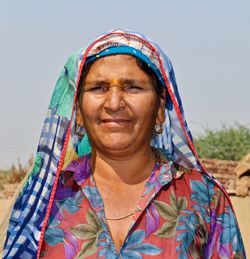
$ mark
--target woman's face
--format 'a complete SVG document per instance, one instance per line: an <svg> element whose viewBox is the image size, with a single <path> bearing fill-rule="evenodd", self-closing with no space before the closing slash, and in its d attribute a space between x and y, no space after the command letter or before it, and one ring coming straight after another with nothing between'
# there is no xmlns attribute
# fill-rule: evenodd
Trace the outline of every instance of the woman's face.
<svg viewBox="0 0 250 259"><path fill-rule="evenodd" d="M161 124L164 120L164 100L158 97L150 77L143 71L138 66L134 57L127 55L111 55L99 59L93 63L87 75L83 86L84 90L79 102L81 115L83 120L83 125L87 132L91 142L92 148L104 154L132 154L141 148L150 145L150 141L155 124Z"/></svg>

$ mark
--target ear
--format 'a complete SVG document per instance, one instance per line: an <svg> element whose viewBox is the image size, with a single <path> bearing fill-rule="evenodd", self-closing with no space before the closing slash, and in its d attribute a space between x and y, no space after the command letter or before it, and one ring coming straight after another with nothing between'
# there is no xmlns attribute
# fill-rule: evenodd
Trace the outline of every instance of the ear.
<svg viewBox="0 0 250 259"><path fill-rule="evenodd" d="M164 123L165 119L165 110L166 94L166 89L164 89L163 92L163 97L160 97L160 103L158 109L158 111L156 119L156 124L158 125L162 125Z"/></svg>
<svg viewBox="0 0 250 259"><path fill-rule="evenodd" d="M84 124L81 111L80 105L78 101L76 103L76 122L79 126L84 127Z"/></svg>

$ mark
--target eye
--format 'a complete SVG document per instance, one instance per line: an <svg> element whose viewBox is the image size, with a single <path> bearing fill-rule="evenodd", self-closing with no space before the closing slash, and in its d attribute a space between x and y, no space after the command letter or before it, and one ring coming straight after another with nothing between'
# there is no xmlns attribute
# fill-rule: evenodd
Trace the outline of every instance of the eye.
<svg viewBox="0 0 250 259"><path fill-rule="evenodd" d="M128 85L124 87L124 91L128 92L132 92L135 93L139 92L143 90L143 88L137 85Z"/></svg>
<svg viewBox="0 0 250 259"><path fill-rule="evenodd" d="M96 86L91 86L87 87L86 91L96 93L103 93L107 91L107 87L104 85L94 85Z"/></svg>

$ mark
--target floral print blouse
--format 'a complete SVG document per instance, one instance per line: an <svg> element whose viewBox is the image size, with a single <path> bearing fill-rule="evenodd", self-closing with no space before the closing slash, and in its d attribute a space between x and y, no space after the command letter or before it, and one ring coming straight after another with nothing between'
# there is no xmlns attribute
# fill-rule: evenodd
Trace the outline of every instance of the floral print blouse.
<svg viewBox="0 0 250 259"><path fill-rule="evenodd" d="M129 231L120 251L116 251L105 216L103 200L97 188L91 171L89 154L71 162L61 175L44 237L41 258L68 258L106 258L110 259L121 258L181 258L246 258L241 237L235 216L228 199L222 189L213 178L196 170L189 170L178 167L161 154L161 161L157 163L145 185L143 194L137 205L137 209L133 217Z"/></svg>

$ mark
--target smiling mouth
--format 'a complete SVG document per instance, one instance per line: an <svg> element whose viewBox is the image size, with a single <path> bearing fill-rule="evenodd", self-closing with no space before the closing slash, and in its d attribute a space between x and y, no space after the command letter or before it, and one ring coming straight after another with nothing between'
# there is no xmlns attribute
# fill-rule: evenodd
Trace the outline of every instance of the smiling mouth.
<svg viewBox="0 0 250 259"><path fill-rule="evenodd" d="M130 120L121 118L117 118L113 119L103 119L102 122L104 126L105 124L105 127L112 128L112 129L119 128L123 128L127 126L129 124Z"/></svg>
<svg viewBox="0 0 250 259"><path fill-rule="evenodd" d="M130 121L127 119L118 118L114 119L103 119L102 122L105 123L118 123L116 124L123 123L127 123Z"/></svg>

